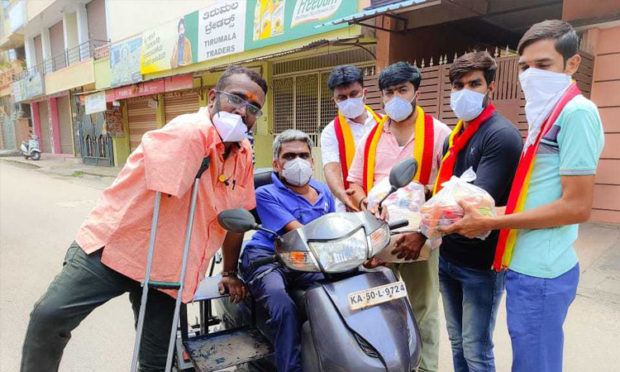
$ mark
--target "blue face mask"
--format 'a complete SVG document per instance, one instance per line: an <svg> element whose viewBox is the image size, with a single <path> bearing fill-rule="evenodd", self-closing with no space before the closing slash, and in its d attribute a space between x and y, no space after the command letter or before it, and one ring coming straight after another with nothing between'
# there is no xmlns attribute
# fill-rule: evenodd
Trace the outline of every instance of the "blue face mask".
<svg viewBox="0 0 620 372"><path fill-rule="evenodd" d="M395 96L391 99L385 105L385 111L388 116L393 120L398 122L403 121L409 117L412 113L414 107L415 97L410 101L407 100L399 96Z"/></svg>
<svg viewBox="0 0 620 372"><path fill-rule="evenodd" d="M459 119L467 122L472 120L479 116L484 109L483 105L486 95L475 91L463 88L461 90L452 92L450 96L450 105L453 111Z"/></svg>

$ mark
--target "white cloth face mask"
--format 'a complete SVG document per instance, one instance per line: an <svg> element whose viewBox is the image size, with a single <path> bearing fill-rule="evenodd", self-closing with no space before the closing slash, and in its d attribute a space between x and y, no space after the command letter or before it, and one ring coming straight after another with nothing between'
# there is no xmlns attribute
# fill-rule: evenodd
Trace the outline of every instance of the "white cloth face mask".
<svg viewBox="0 0 620 372"><path fill-rule="evenodd" d="M525 144L525 148L534 143L540 132L542 125L564 93L570 85L572 80L570 75L563 73L554 72L530 67L519 75L521 86L526 100L525 111L529 127L528 132L528 137Z"/></svg>

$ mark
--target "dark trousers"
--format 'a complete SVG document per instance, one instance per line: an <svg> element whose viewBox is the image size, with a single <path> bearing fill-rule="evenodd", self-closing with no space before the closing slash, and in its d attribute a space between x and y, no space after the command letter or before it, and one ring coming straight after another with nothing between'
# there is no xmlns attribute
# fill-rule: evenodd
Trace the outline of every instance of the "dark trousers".
<svg viewBox="0 0 620 372"><path fill-rule="evenodd" d="M23 348L21 371L57 371L66 345L71 337L71 333L91 311L113 298L128 292L136 321L139 312L142 289L139 283L101 264L101 250L88 256L74 241L67 251L61 272L56 276L43 296L37 301L31 314ZM169 337L175 304L175 299L161 292L150 290L145 317L145 324L139 357L140 371L164 371ZM93 345L97 345L97 340L92 340Z"/></svg>
<svg viewBox="0 0 620 372"><path fill-rule="evenodd" d="M492 337L498 308L505 285L505 272L496 272L492 270L479 270L453 265L440 256L439 267L439 279L447 327L452 349L454 368L455 372L494 372L495 368Z"/></svg>
<svg viewBox="0 0 620 372"><path fill-rule="evenodd" d="M292 287L305 289L314 282L323 278L322 274L295 272L286 268L278 268L262 276L250 281L249 288L251 293L255 298L258 305L263 307L269 314L267 325L274 343L277 372L302 372L301 355L300 323L298 317L296 305L286 290ZM257 277L249 274L245 277Z"/></svg>

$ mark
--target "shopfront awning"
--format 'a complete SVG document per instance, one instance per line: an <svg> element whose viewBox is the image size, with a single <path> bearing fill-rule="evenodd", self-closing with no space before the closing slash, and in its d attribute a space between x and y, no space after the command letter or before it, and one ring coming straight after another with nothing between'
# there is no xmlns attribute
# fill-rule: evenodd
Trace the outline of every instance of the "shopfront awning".
<svg viewBox="0 0 620 372"><path fill-rule="evenodd" d="M397 15L396 14L418 7L423 7L440 4L441 0L405 0L375 8L365 10L355 14L330 21L316 26L317 28L342 24L344 23L360 25L389 32L405 32L408 28L408 19ZM379 16L385 16L393 19L396 21L396 25L395 29L387 28L383 25L375 25L375 23L362 23L365 21L373 19Z"/></svg>

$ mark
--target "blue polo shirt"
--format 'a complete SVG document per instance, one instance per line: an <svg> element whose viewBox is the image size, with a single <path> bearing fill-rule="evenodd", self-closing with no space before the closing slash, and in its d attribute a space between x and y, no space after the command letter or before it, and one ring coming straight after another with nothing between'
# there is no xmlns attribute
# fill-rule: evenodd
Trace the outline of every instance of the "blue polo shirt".
<svg viewBox="0 0 620 372"><path fill-rule="evenodd" d="M333 197L328 186L311 178L310 185L319 193L316 201L313 205L306 199L285 186L279 179L275 172L272 176L272 184L263 186L256 190L257 212L263 227L277 232L281 236L285 233L284 228L287 224L295 220L304 225L324 215L335 211L335 205ZM247 268L252 260L261 257L271 255L275 252L274 247L274 239L272 235L258 230L245 246L242 259L242 269Z"/></svg>
<svg viewBox="0 0 620 372"><path fill-rule="evenodd" d="M604 133L597 107L589 100L580 95L572 99L564 108L549 132L543 137L539 146L529 184L524 209L526 211L551 203L561 198L562 194L561 176L572 176L595 175L598 165L598 161L604 146ZM519 273L540 278L555 278L567 272L577 264L578 260L573 245L578 235L578 224L542 229L519 229L510 269Z"/></svg>

